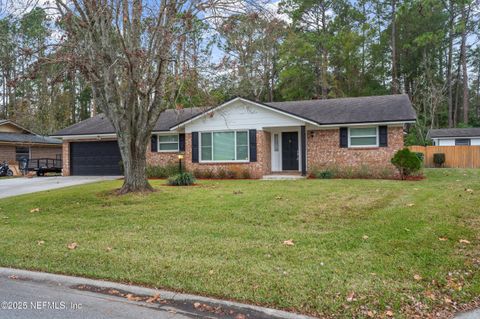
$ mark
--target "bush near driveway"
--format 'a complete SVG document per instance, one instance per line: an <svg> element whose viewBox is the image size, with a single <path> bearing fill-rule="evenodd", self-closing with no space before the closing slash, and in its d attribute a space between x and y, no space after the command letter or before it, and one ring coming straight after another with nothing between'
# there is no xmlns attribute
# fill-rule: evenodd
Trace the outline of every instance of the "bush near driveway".
<svg viewBox="0 0 480 319"><path fill-rule="evenodd" d="M0 200L0 265L123 281L236 300L329 317L386 317L391 313L396 318L409 318L453 311L453 304L467 304L480 295L480 213L477 206L480 201L480 170L460 170L439 169L426 171L427 179L416 182L384 180L331 180L257 181L253 180L201 181L197 187L167 187L164 181L151 181L158 191L152 194L118 196L112 195L112 190L120 186L121 181L110 181ZM67 248L70 243L77 243L75 249Z"/></svg>

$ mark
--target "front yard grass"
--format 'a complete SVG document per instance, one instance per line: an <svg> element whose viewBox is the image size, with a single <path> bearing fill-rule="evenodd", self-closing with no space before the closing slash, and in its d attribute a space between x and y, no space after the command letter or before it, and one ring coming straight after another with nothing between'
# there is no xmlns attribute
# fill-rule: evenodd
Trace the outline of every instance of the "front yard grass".
<svg viewBox="0 0 480 319"><path fill-rule="evenodd" d="M454 304L470 303L480 295L480 170L457 170L439 169L426 171L427 179L419 182L376 180L223 181L201 181L195 187L166 187L164 181L151 181L158 191L149 195L116 196L110 191L121 186L121 181L110 181L0 200L0 265L137 283L152 286L258 304L321 316L336 317L383 317L390 315L409 318L416 314L423 316L444 309L451 310ZM79 246L71 251L66 245L75 241ZM294 246L285 245L283 241L292 239Z"/></svg>

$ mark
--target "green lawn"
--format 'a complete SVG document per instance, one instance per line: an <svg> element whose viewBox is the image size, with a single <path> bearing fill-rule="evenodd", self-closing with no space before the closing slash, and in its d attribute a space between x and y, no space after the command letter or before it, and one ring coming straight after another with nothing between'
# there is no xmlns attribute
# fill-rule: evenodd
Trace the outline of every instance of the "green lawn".
<svg viewBox="0 0 480 319"><path fill-rule="evenodd" d="M111 191L120 186L121 181L104 182L0 200L0 265L124 281L259 304L316 315L337 316L385 316L390 308L396 317L410 317L414 310L421 314L432 313L435 308L449 308L449 299L462 304L470 302L480 295L480 170L438 170L426 171L427 179L417 182L373 180L227 181L199 181L199 187L167 187L161 179L152 182L158 191L150 195L115 196ZM78 243L76 250L69 250L66 245L72 242ZM283 241L293 239L294 246L285 245ZM39 207L39 213L30 211Z"/></svg>

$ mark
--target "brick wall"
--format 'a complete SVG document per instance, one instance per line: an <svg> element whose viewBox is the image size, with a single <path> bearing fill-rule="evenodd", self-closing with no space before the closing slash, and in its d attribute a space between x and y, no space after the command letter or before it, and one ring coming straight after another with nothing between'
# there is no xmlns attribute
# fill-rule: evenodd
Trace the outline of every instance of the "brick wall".
<svg viewBox="0 0 480 319"><path fill-rule="evenodd" d="M47 146L49 145L42 146L38 145L34 145L30 147L30 158L56 158L56 154L62 154L62 146ZM0 146L0 162L5 160L10 164L17 164L16 159L16 145L9 145L5 144ZM17 145L22 146L29 147L28 145L23 145L19 144Z"/></svg>
<svg viewBox="0 0 480 319"><path fill-rule="evenodd" d="M62 168L62 176L70 176L70 142L68 141L63 141L62 148L62 163L63 167Z"/></svg>
<svg viewBox="0 0 480 319"><path fill-rule="evenodd" d="M147 160L147 165L158 166L166 166L166 165L174 163L174 164L178 163L178 152L153 152L149 149L147 152L146 156Z"/></svg>
<svg viewBox="0 0 480 319"><path fill-rule="evenodd" d="M335 129L308 131L307 136L307 166L310 172L314 169L333 167L339 168L339 169L368 167L374 171L384 170L396 174L395 169L390 160L396 151L404 147L403 134L403 127L388 127L388 147L366 148L340 148L339 143L339 129Z"/></svg>
<svg viewBox="0 0 480 319"><path fill-rule="evenodd" d="M32 146L30 151L31 153L31 158L51 158L55 159L57 155L62 155L62 147L60 146Z"/></svg>
<svg viewBox="0 0 480 319"><path fill-rule="evenodd" d="M16 150L14 145L8 145L4 144L6 145L0 145L0 162L6 161L10 164L16 164L16 155Z"/></svg>
<svg viewBox="0 0 480 319"><path fill-rule="evenodd" d="M270 133L261 130L257 130L257 162L241 163L192 163L192 156L191 133L186 134L185 149L185 162L187 170L194 171L207 171L218 172L219 170L230 171L234 171L240 174L247 170L252 178L260 178L264 175L270 172L271 157L270 156Z"/></svg>

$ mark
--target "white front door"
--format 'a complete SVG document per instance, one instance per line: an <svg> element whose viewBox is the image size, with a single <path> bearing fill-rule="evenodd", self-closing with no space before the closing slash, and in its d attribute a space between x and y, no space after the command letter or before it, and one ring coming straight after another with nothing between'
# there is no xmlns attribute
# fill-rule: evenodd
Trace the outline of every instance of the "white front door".
<svg viewBox="0 0 480 319"><path fill-rule="evenodd" d="M281 148L281 133L279 132L273 132L272 135L271 139L272 143L271 147L272 165L271 171L282 171L282 167Z"/></svg>

